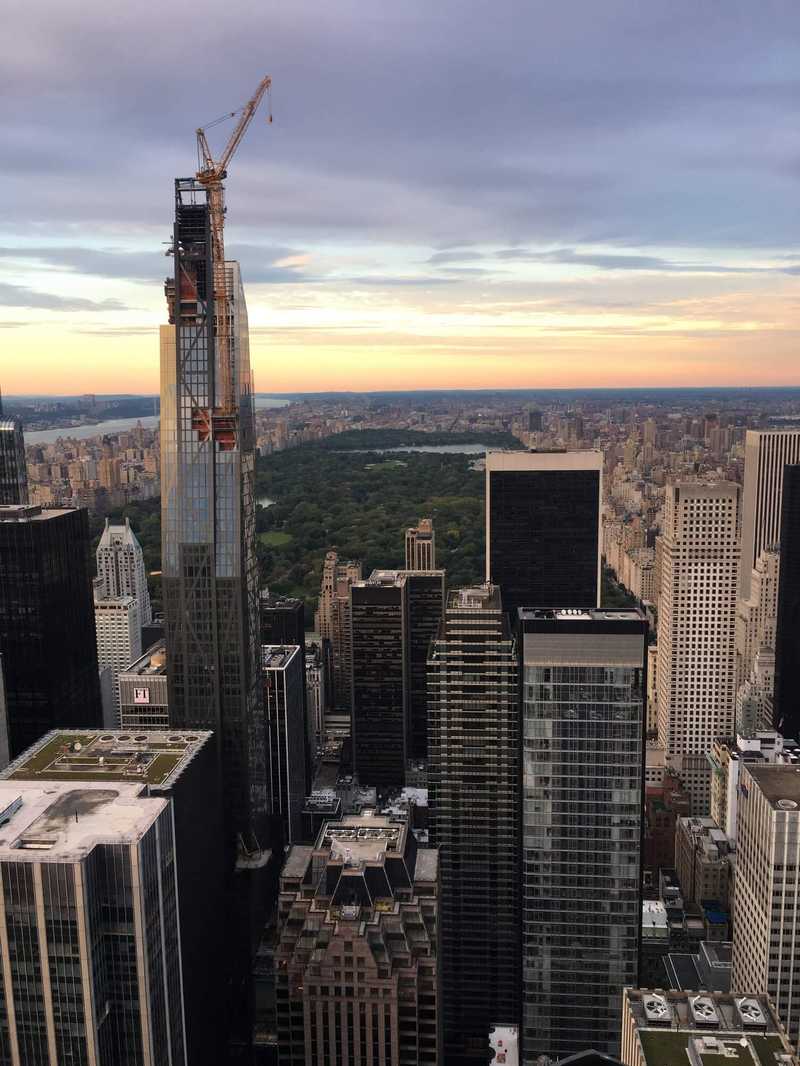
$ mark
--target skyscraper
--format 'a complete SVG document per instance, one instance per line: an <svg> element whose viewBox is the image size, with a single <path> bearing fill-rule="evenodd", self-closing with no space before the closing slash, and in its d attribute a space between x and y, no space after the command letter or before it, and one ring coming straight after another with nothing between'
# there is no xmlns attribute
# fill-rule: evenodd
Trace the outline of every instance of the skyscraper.
<svg viewBox="0 0 800 1066"><path fill-rule="evenodd" d="M17 420L3 418L2 405L0 401L0 505L26 504L28 500L28 488L24 441L21 423Z"/></svg>
<svg viewBox="0 0 800 1066"><path fill-rule="evenodd" d="M89 542L87 513L82 510L62 509L42 510L40 506L10 505L0 507L0 648L4 665L11 757L15 757L53 727L98 726L102 723L92 591L88 565Z"/></svg>
<svg viewBox="0 0 800 1066"><path fill-rule="evenodd" d="M658 718L659 744L666 749L668 764L678 773L692 798L692 814L708 814L710 798L710 768L707 758L715 737L735 734L735 620L740 518L740 486L729 482L684 482L667 486L662 541L662 570L658 638Z"/></svg>
<svg viewBox="0 0 800 1066"><path fill-rule="evenodd" d="M368 580L351 585L352 681L352 724L355 767L363 784L400 785L404 782L406 763L411 758L425 759L427 752L427 658L430 641L438 629L444 602L444 571L373 571Z"/></svg>
<svg viewBox="0 0 800 1066"><path fill-rule="evenodd" d="M435 556L435 535L432 518L420 518L416 527L411 527L406 530L405 541L405 567L406 571L431 570L436 569Z"/></svg>
<svg viewBox="0 0 800 1066"><path fill-rule="evenodd" d="M120 702L119 729L137 732L169 729L167 675L165 641L161 639L148 648L141 657L127 666L119 675L119 696Z"/></svg>
<svg viewBox="0 0 800 1066"><path fill-rule="evenodd" d="M442 891L441 905L442 1011L445 1061L485 1061L486 1034L497 1017L517 1019L520 999L519 906L520 727L515 643L496 586L449 591L445 614L431 647L428 668L429 717L428 728L428 775L431 842L439 848Z"/></svg>
<svg viewBox="0 0 800 1066"><path fill-rule="evenodd" d="M271 788L271 807L273 816L281 822L281 839L287 843L294 843L302 838L302 812L309 789L306 777L306 724L304 707L305 671L304 649L295 645L261 645L261 655Z"/></svg>
<svg viewBox="0 0 800 1066"><path fill-rule="evenodd" d="M781 1017L795 1051L800 1050L800 987L797 981L797 925L800 914L800 866L797 859L800 836L800 776L796 765L766 765L744 762L740 770L736 874L733 921L732 988L747 988L769 996Z"/></svg>
<svg viewBox="0 0 800 1066"><path fill-rule="evenodd" d="M129 596L134 597L137 603L141 627L152 623L152 612L142 548L126 517L124 524L111 524L107 518L96 552L97 575L102 581L102 597L115 598Z"/></svg>
<svg viewBox="0 0 800 1066"><path fill-rule="evenodd" d="M111 680L111 706L104 709L104 725L108 728L117 728L120 724L120 700L119 679L120 673L141 657L141 633L137 600L130 595L111 598L95 598L94 605L98 666L109 668Z"/></svg>
<svg viewBox="0 0 800 1066"><path fill-rule="evenodd" d="M780 541L780 572L776 627L774 696L775 724L786 736L800 737L800 465L794 464L785 467L783 486L783 502Z"/></svg>
<svg viewBox="0 0 800 1066"><path fill-rule="evenodd" d="M324 643L328 642L330 649L330 671L327 681L330 704L334 710L350 714L352 698L352 656L350 614L350 585L362 579L362 563L355 560L340 560L336 551L328 551L324 561L318 609L315 620L316 628Z"/></svg>
<svg viewBox="0 0 800 1066"><path fill-rule="evenodd" d="M504 607L514 619L518 607L598 607L601 587L601 513L603 453L596 451L550 452L489 451L486 457L486 579L500 587Z"/></svg>
<svg viewBox="0 0 800 1066"><path fill-rule="evenodd" d="M437 1066L440 1062L438 926L439 895L438 852L419 846L405 819L385 817L370 811L323 824L315 846L293 846L281 874L279 906L279 946L277 951L278 1061L283 1066Z"/></svg>
<svg viewBox="0 0 800 1066"><path fill-rule="evenodd" d="M746 600L749 596L752 571L763 549L776 548L779 541L781 526L781 503L784 467L788 464L800 463L800 429L790 430L747 430L745 442L745 466L742 499L741 558L739 577L739 597Z"/></svg>
<svg viewBox="0 0 800 1066"><path fill-rule="evenodd" d="M522 713L522 1021L524 1062L533 1064L539 1054L562 1057L590 1047L607 1054L618 1054L620 1035L620 996L624 987L637 985L641 905L641 862L647 621L637 610L520 610Z"/></svg>
<svg viewBox="0 0 800 1066"><path fill-rule="evenodd" d="M214 271L207 190L193 178L176 180L174 246L175 275L166 285L170 324L161 330L162 584L167 640L170 721L176 727L213 729L219 737L229 842L248 855L266 846L265 829L267 807L266 746L260 687L258 594L253 495L255 451L247 314L238 263L225 263L230 365L220 366L215 330Z"/></svg>

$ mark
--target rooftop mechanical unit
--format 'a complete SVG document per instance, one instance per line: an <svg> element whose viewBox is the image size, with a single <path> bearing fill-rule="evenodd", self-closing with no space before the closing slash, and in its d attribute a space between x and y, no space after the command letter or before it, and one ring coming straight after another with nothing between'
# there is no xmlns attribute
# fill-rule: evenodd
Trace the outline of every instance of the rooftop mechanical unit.
<svg viewBox="0 0 800 1066"><path fill-rule="evenodd" d="M700 995L689 998L689 1004L693 1019L696 1024L708 1027L719 1027L720 1021L716 1007L712 999L707 996Z"/></svg>
<svg viewBox="0 0 800 1066"><path fill-rule="evenodd" d="M749 997L742 997L735 1000L736 1008L743 1028L753 1028L766 1029L767 1024L767 1020L761 1006L756 999Z"/></svg>
<svg viewBox="0 0 800 1066"><path fill-rule="evenodd" d="M673 1015L673 1009L666 997L657 993L652 993L643 997L642 1003L646 1019L649 1023L669 1025L672 1021Z"/></svg>

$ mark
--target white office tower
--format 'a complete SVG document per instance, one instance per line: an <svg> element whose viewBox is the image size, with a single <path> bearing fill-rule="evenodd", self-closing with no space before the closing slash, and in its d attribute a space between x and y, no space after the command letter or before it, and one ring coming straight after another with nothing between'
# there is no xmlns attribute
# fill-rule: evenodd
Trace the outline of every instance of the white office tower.
<svg viewBox="0 0 800 1066"><path fill-rule="evenodd" d="M762 551L777 546L780 540L781 511L784 465L800 462L800 429L787 430L747 430L745 445L745 463L742 506L741 561L739 579L739 597L744 600L749 598L752 572Z"/></svg>
<svg viewBox="0 0 800 1066"><path fill-rule="evenodd" d="M104 598L135 597L139 606L140 626L148 625L153 620L142 548L126 517L124 524L112 524L106 518L105 527L99 542L96 554L97 575L102 580L102 594Z"/></svg>
<svg viewBox="0 0 800 1066"><path fill-rule="evenodd" d="M98 662L99 668L108 667L111 677L111 704L103 706L104 728L116 728L119 724L120 703L119 688L119 674L141 657L141 631L137 600L131 596L111 598L96 598L94 604Z"/></svg>
<svg viewBox="0 0 800 1066"><path fill-rule="evenodd" d="M733 917L732 988L750 989L769 996L782 1020L795 1051L800 1050L800 984L797 965L800 933L800 778L797 765L763 765L746 763L741 767L738 812L737 862Z"/></svg>
<svg viewBox="0 0 800 1066"><path fill-rule="evenodd" d="M667 485L662 542L661 600L658 627L658 741L667 752L667 765L678 773L691 796L691 814L707 815L710 799L710 768L707 757L715 737L732 735L735 730L735 690L734 641L740 514L740 487L734 483L693 481Z"/></svg>

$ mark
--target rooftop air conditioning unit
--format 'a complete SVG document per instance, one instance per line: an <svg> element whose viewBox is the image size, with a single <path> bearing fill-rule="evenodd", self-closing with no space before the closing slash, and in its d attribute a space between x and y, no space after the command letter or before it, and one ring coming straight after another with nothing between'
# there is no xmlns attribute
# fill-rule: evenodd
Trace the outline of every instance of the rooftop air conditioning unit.
<svg viewBox="0 0 800 1066"><path fill-rule="evenodd" d="M735 1001L738 1013L743 1026L747 1028L766 1028L767 1020L761 1006L756 999L749 997L744 997Z"/></svg>
<svg viewBox="0 0 800 1066"><path fill-rule="evenodd" d="M704 1025L710 1027L718 1027L720 1023L716 1007L712 999L707 996L699 995L689 999L691 1012L695 1023Z"/></svg>

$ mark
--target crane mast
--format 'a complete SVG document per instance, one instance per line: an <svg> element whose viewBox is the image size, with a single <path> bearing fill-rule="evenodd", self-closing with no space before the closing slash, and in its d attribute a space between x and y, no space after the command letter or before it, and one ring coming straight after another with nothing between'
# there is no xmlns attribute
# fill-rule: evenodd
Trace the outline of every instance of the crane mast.
<svg viewBox="0 0 800 1066"><path fill-rule="evenodd" d="M224 413L231 414L235 405L231 340L232 315L231 294L228 290L225 265L224 232L225 209L223 180L227 177L227 168L263 98L271 90L271 78L268 74L261 81L252 97L237 111L232 112L196 131L199 168L195 178L207 190L212 248L214 305L216 321L216 343L220 376L220 406ZM227 118L235 117L239 113L239 119L219 160L215 161L211 153L206 136L206 130ZM270 108L267 121L273 121Z"/></svg>

